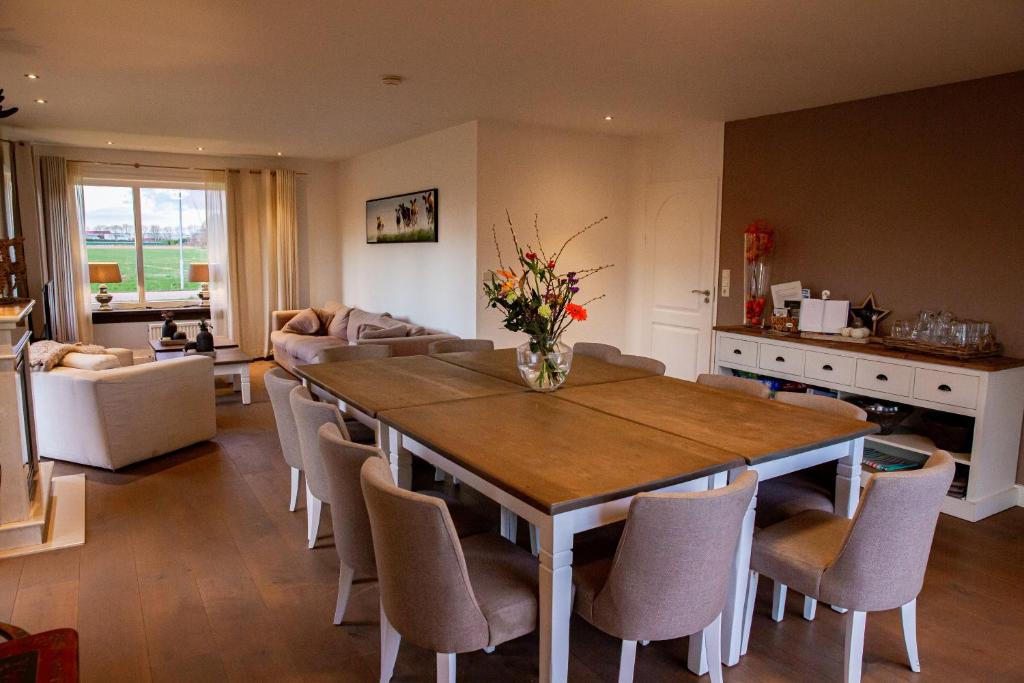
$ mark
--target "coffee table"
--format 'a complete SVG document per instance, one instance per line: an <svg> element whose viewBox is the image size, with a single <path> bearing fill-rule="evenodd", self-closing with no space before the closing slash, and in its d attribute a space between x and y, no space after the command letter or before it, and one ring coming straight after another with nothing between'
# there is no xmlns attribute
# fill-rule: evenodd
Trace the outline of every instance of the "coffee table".
<svg viewBox="0 0 1024 683"><path fill-rule="evenodd" d="M241 391L243 404L247 405L251 403L250 367L252 357L240 350L237 345L224 338L219 338L231 343L230 347L216 347L216 337L215 340L216 357L214 359L214 376L231 376L234 384L234 391ZM184 351L180 347L172 351L166 347L157 353L156 360L160 361L185 356ZM150 341L151 347L159 341Z"/></svg>
<svg viewBox="0 0 1024 683"><path fill-rule="evenodd" d="M180 356L183 351L183 344L168 344L160 339L154 340L150 339L149 344L157 360L162 360L161 354L166 354L167 358ZM220 336L214 336L214 349L231 348L237 348L238 344L226 337Z"/></svg>

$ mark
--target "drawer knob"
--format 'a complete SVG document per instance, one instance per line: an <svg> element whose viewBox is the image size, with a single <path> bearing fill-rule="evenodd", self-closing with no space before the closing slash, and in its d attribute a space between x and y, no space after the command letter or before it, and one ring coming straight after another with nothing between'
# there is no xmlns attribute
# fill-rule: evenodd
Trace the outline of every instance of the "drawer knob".
<svg viewBox="0 0 1024 683"><path fill-rule="evenodd" d="M947 392L951 392L951 388L949 385L945 384L941 384L937 387L939 391Z"/></svg>
<svg viewBox="0 0 1024 683"><path fill-rule="evenodd" d="M780 362L781 363L785 362L785 358L781 356L777 356L775 360L776 362Z"/></svg>
<svg viewBox="0 0 1024 683"><path fill-rule="evenodd" d="M879 373L881 374L876 375L876 380L884 382L888 380L888 377L884 374Z"/></svg>
<svg viewBox="0 0 1024 683"><path fill-rule="evenodd" d="M833 371L833 367L830 364L826 364L822 366L822 370L827 371Z"/></svg>
<svg viewBox="0 0 1024 683"><path fill-rule="evenodd" d="M742 351L740 349L736 348L732 350L735 355L742 355Z"/></svg>

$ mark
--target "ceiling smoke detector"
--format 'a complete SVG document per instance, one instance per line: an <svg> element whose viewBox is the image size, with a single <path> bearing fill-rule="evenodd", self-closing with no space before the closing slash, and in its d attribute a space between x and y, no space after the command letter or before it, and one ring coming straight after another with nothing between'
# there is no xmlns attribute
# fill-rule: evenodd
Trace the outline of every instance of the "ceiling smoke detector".
<svg viewBox="0 0 1024 683"><path fill-rule="evenodd" d="M403 76L392 74L386 74L381 76L381 81L383 85L388 86L399 86L404 80Z"/></svg>

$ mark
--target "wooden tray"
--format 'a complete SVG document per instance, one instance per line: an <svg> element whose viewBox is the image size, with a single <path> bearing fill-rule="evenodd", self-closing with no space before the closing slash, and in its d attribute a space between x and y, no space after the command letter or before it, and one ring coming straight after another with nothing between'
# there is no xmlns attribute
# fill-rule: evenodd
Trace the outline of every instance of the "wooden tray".
<svg viewBox="0 0 1024 683"><path fill-rule="evenodd" d="M890 347L904 349L934 355L954 358L965 360L984 358L1002 355L1003 351L1002 344L996 343L991 349L983 350L971 350L912 340L889 337L881 338L883 344Z"/></svg>

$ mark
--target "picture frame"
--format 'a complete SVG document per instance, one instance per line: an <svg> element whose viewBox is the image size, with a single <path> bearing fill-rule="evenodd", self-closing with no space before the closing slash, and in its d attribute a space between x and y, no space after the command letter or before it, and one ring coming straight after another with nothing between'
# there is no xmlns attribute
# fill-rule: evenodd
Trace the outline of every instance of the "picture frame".
<svg viewBox="0 0 1024 683"><path fill-rule="evenodd" d="M437 187L423 190L366 200L366 244L438 242L439 197Z"/></svg>

